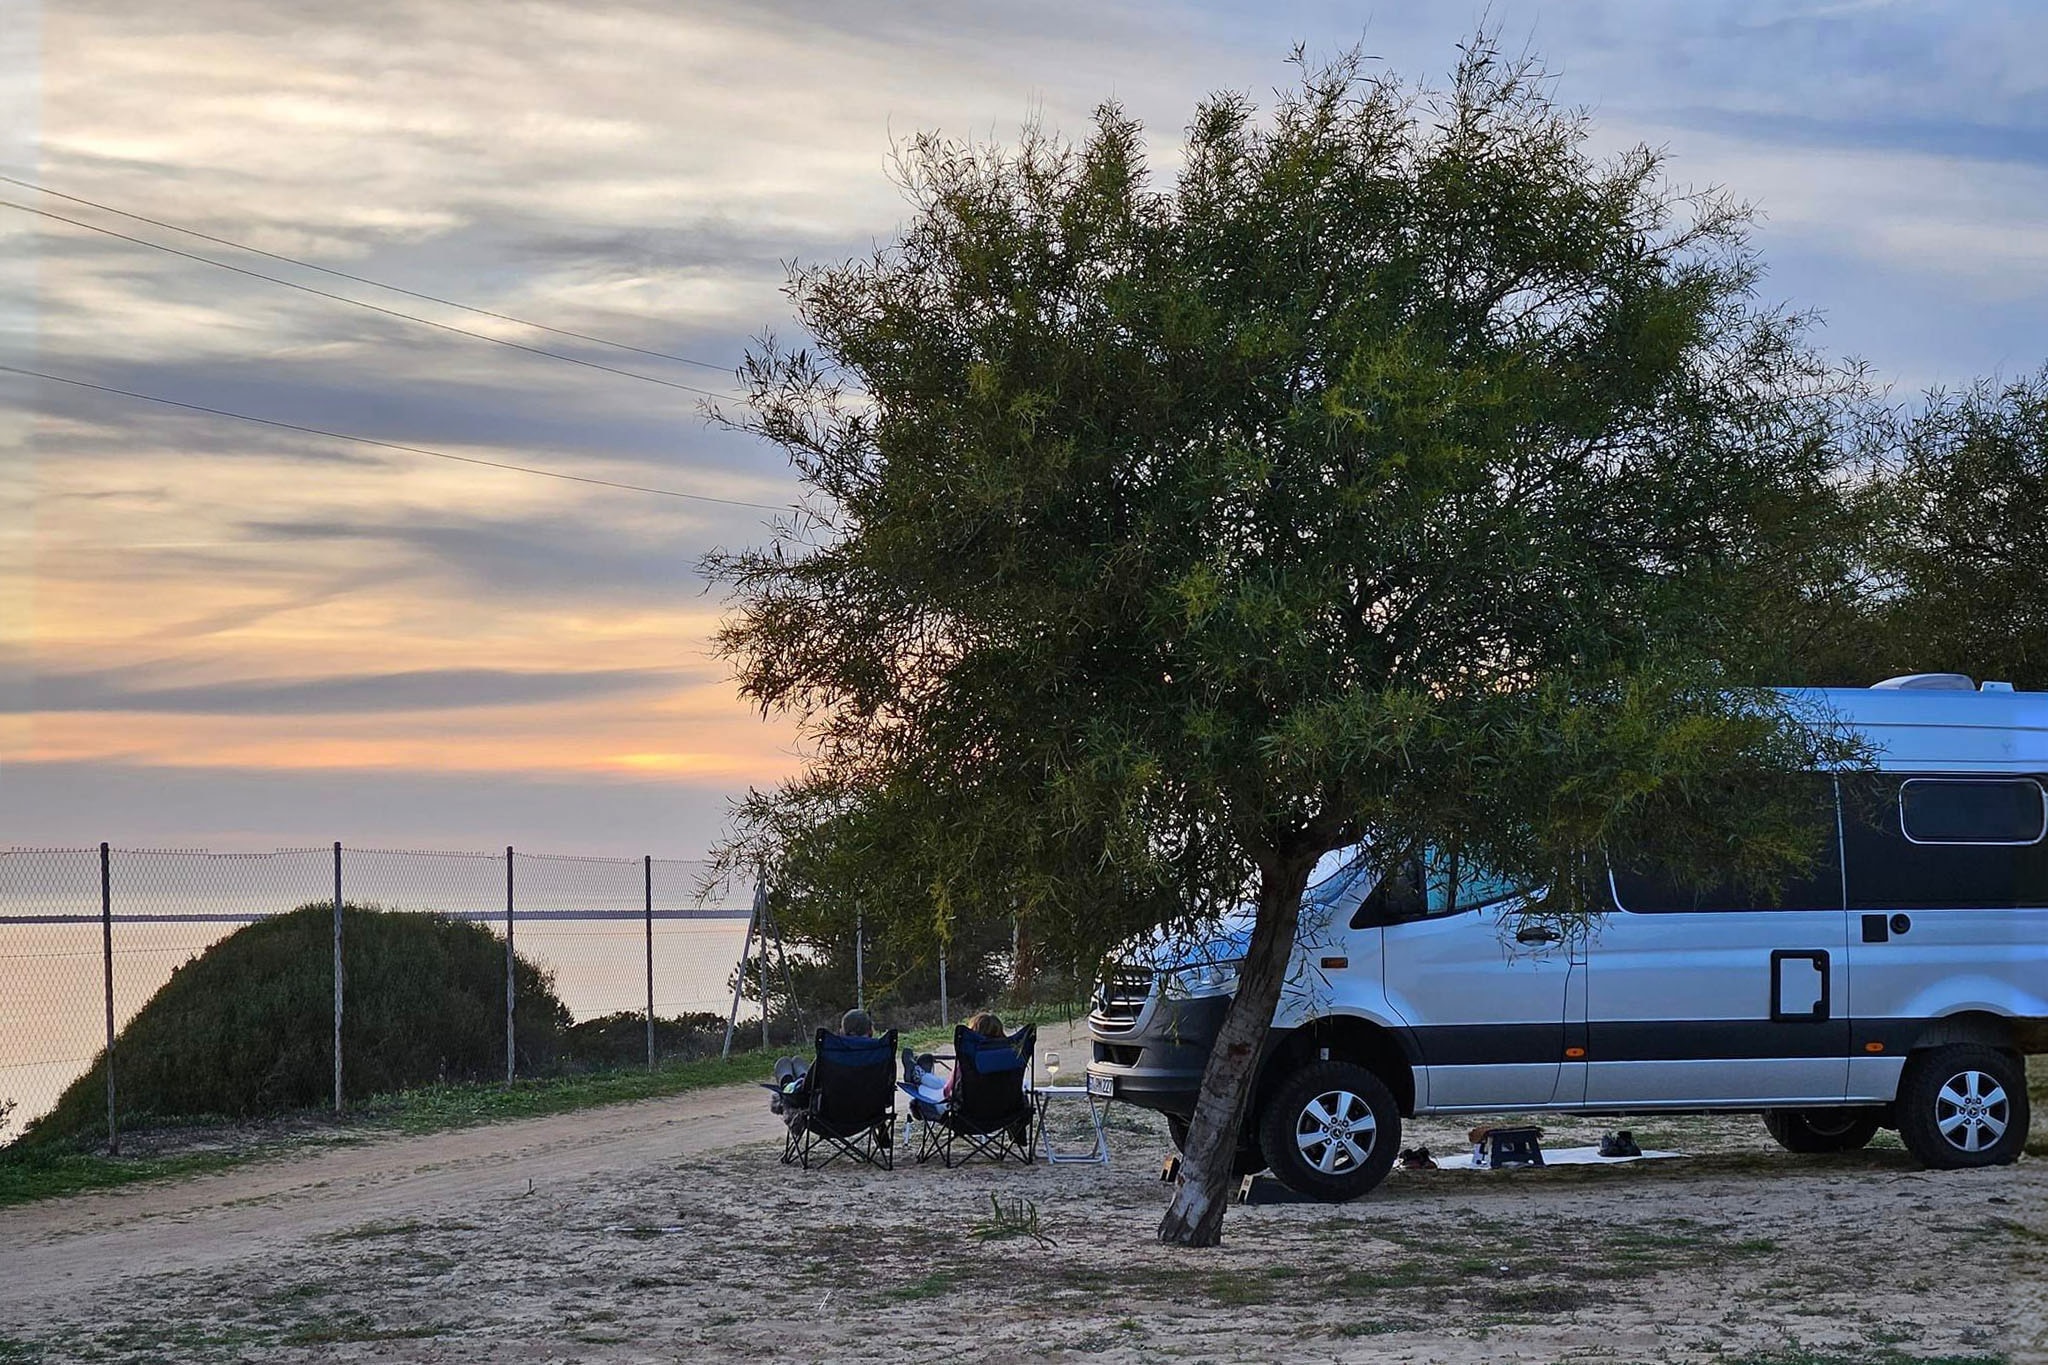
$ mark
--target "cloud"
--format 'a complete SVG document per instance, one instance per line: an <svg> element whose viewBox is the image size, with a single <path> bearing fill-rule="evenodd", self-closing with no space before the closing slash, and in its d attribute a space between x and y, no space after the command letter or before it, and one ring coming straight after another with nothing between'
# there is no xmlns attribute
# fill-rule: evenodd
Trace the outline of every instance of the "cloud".
<svg viewBox="0 0 2048 1365"><path fill-rule="evenodd" d="M1998 124L1972 119L1919 119L1827 117L1815 114L1692 106L1664 112L1674 128L1708 131L1772 146L1833 150L1910 152L1947 160L2038 167L2048 166L2048 122L2028 125Z"/></svg>
<svg viewBox="0 0 2048 1365"><path fill-rule="evenodd" d="M532 705L654 692L692 680L687 676L654 669L620 669L557 673L479 669L418 670L380 674L162 685L151 681L148 670L125 669L73 674L45 674L34 679L29 708L39 712L119 712L227 715L319 715L408 712Z"/></svg>
<svg viewBox="0 0 2048 1365"><path fill-rule="evenodd" d="M549 518L437 519L394 517L388 520L256 521L245 524L254 535L289 543L322 541L361 544L457 582L471 595L518 600L541 600L570 596L620 602L633 598L669 604L701 596L705 585L696 565L710 537L645 539L596 515L564 515Z"/></svg>

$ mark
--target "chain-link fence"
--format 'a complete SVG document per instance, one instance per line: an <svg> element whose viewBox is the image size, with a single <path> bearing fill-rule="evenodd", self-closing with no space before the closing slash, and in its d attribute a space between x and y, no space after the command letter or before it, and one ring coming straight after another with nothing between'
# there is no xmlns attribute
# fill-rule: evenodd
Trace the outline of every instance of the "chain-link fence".
<svg viewBox="0 0 2048 1365"><path fill-rule="evenodd" d="M80 848L0 848L0 1103L15 1106L0 1142L52 1107L106 1052L110 1138L125 1060L133 1071L148 1058L124 1058L115 1037L188 963L237 930L300 910L333 925L314 942L300 936L291 970L324 972L317 1007L332 1013L332 1092L339 1108L351 1062L343 1041L349 1007L351 945L343 909L421 912L482 925L501 942L503 1033L495 1054L508 1078L530 1064L521 1053L514 957L545 974L555 996L576 1021L631 1014L645 1020L647 1065L657 1060L656 1018L737 1012L731 984L756 901L754 885L721 884L699 899L705 865L682 860L581 858L516 852L468 853L353 849L338 845L258 853Z"/></svg>

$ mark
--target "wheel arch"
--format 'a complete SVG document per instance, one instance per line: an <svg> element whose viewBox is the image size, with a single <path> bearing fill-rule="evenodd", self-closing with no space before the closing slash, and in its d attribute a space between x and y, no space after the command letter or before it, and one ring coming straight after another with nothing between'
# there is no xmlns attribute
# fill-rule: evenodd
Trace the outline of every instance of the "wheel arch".
<svg viewBox="0 0 2048 1365"><path fill-rule="evenodd" d="M1276 1037L1262 1068L1251 1113L1261 1113L1265 1096L1280 1080L1306 1064L1325 1058L1356 1063L1376 1073L1392 1093L1403 1117L1414 1117L1416 1102L1416 1066L1419 1060L1402 1034L1374 1020L1351 1014L1321 1015Z"/></svg>
<svg viewBox="0 0 2048 1365"><path fill-rule="evenodd" d="M1968 1043L1985 1045L2001 1051L2017 1054L2036 1049L2023 1047L2021 1022L1986 1010L1965 1010L1930 1021L1914 1038L1908 1049L1909 1053L1925 1051L1946 1045ZM2048 1031L2048 1024L2036 1024L2037 1030Z"/></svg>

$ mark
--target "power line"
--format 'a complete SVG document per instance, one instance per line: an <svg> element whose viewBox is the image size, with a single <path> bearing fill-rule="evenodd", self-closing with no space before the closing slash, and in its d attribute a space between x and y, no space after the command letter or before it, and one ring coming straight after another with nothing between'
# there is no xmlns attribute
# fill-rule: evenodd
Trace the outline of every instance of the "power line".
<svg viewBox="0 0 2048 1365"><path fill-rule="evenodd" d="M47 210L0 199L0 207L37 215L235 273L414 323L584 367L716 399L739 401L736 395L713 391L613 366L424 318L186 251Z"/></svg>
<svg viewBox="0 0 2048 1365"><path fill-rule="evenodd" d="M0 181L126 218L320 273L472 313L571 338L723 373L731 373L730 367L553 326L459 302L256 247L182 225L116 208L110 205L59 191L32 181L0 174Z"/></svg>
<svg viewBox="0 0 2048 1365"><path fill-rule="evenodd" d="M633 484L462 455L305 426L142 393L8 365L0 364L0 373L9 373L167 406L315 436L470 464L614 489L772 512L789 511L788 507Z"/></svg>

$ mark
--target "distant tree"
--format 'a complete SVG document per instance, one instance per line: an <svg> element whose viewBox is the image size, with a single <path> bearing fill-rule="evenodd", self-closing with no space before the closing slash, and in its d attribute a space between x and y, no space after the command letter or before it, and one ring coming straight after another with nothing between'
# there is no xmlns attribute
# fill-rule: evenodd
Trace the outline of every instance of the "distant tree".
<svg viewBox="0 0 2048 1365"><path fill-rule="evenodd" d="M2025 689L2048 689L2048 366L2034 375L2007 382L1981 380L1959 392L1932 392L1918 411L1901 415L1892 429L1895 463L1887 480L1892 524L1876 556L1892 591L1875 621L1897 656L1911 654L1899 669L1959 671L2009 681Z"/></svg>
<svg viewBox="0 0 2048 1365"><path fill-rule="evenodd" d="M1584 116L1555 106L1533 65L1503 60L1484 36L1466 46L1448 89L1418 92L1352 58L1314 68L1262 118L1241 95L1215 95L1196 112L1173 185L1151 187L1136 122L1108 104L1079 148L1033 130L1011 152L919 137L900 162L913 213L899 240L859 262L794 270L789 291L816 350L762 345L744 366L751 410L731 420L785 450L811 495L771 548L715 554L706 565L735 595L719 641L749 699L800 719L809 766L800 778L748 802L728 857L772 852L779 839L821 839L846 882L895 885L926 919L1025 911L1049 941L1091 944L1249 899L1256 912L1248 953L1204 1079L1162 1239L1213 1244L1253 1074L1287 971L1304 886L1319 856L1360 842L1386 868L1429 839L1550 888L1542 913L1578 914L1603 847L1653 855L1685 872L1768 880L1808 856L1796 772L1843 750L1772 692L1737 684L1757 671L1751 599L1766 567L1813 559L1804 528L1835 516L1839 415L1853 385L1803 346L1799 320L1757 305L1744 211L1716 196L1675 191L1650 148L1595 161Z"/></svg>

